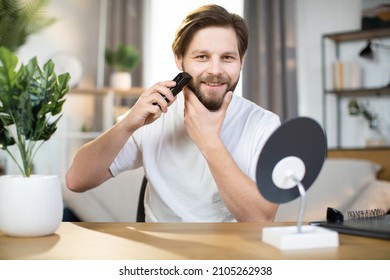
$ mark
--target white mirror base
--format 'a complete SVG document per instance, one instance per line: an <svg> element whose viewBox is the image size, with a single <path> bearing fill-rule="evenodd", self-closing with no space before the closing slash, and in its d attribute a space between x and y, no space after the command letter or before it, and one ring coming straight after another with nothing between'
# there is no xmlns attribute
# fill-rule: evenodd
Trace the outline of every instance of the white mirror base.
<svg viewBox="0 0 390 280"><path fill-rule="evenodd" d="M301 232L298 232L297 226L277 227L268 227L263 229L262 234L262 241L269 244L282 250L308 249L317 248L321 248L338 247L339 244L338 233L334 231L323 228L316 226L306 225L301 227Z"/></svg>

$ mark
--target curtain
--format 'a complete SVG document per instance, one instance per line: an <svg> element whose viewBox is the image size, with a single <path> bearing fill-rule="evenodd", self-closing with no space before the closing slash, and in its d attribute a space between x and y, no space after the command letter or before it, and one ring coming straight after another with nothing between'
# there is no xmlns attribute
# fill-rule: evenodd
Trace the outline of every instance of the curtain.
<svg viewBox="0 0 390 280"><path fill-rule="evenodd" d="M295 24L295 0L244 0L244 15L249 27L249 44L243 71L243 96L261 106L279 115L282 121L298 116L297 101L296 55Z"/></svg>
<svg viewBox="0 0 390 280"><path fill-rule="evenodd" d="M142 16L143 0L111 0L107 2L107 10L106 47L115 48L120 43L131 44L140 51L141 59L136 69L132 73L132 85L136 87L142 85ZM106 69L105 74L105 84L108 84L109 69Z"/></svg>

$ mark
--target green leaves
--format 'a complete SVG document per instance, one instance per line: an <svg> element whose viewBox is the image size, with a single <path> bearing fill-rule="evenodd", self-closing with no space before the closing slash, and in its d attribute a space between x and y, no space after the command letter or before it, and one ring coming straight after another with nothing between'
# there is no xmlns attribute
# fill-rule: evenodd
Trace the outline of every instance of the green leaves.
<svg viewBox="0 0 390 280"><path fill-rule="evenodd" d="M110 66L117 70L122 71L126 71L131 72L137 65L139 61L140 55L138 51L133 46L129 45L120 44L117 48L112 50L110 49L106 49L105 52L105 59L109 66Z"/></svg>
<svg viewBox="0 0 390 280"><path fill-rule="evenodd" d="M42 69L39 66L36 58L31 59L26 66L22 64L18 70L16 68L18 60L16 55L5 48L0 48L0 147L9 153L7 147L14 144L17 144L23 164L23 168L19 167L24 175L28 177L31 169L32 161L37 148L41 147L35 143L39 141L48 141L57 129L57 124L61 116L62 107L65 101L65 96L69 89L70 76L68 73L62 74L58 77L54 71L54 63L50 60L45 63Z"/></svg>
<svg viewBox="0 0 390 280"><path fill-rule="evenodd" d="M54 23L56 19L52 17L47 17L45 14L45 8L49 5L49 0L31 0L27 1L19 0L0 0L0 46L6 47L12 51L16 51L18 48L26 43L28 37L33 34L38 32Z"/></svg>

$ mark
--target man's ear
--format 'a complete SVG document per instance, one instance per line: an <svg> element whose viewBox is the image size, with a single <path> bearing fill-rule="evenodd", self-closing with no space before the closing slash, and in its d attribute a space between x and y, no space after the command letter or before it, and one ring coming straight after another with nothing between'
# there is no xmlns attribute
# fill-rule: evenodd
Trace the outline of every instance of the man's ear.
<svg viewBox="0 0 390 280"><path fill-rule="evenodd" d="M174 54L175 60L175 62L179 70L183 71L182 62L182 57L180 57L176 54Z"/></svg>
<svg viewBox="0 0 390 280"><path fill-rule="evenodd" d="M247 54L245 54L242 59L241 62L241 71L243 68L245 63L246 55Z"/></svg>

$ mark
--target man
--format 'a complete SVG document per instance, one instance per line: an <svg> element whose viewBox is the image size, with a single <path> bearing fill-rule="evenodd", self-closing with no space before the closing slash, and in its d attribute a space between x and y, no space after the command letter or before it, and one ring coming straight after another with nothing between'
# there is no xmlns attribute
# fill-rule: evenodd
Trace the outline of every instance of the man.
<svg viewBox="0 0 390 280"><path fill-rule="evenodd" d="M206 5L190 13L178 29L172 46L177 66L180 70L188 72L193 78L178 96L174 97L169 88L175 86L175 82L169 81L160 82L145 91L134 105L119 122L98 138L82 147L75 157L66 177L68 188L79 193L95 187L123 171L143 166L149 183L145 198L146 221L176 222L211 221L219 222L230 221L272 221L278 206L265 200L258 191L255 181L255 174L258 157L263 146L274 129L281 124L277 115L265 110L251 102L233 94L242 69L248 42L248 29L243 19L216 5Z"/></svg>

